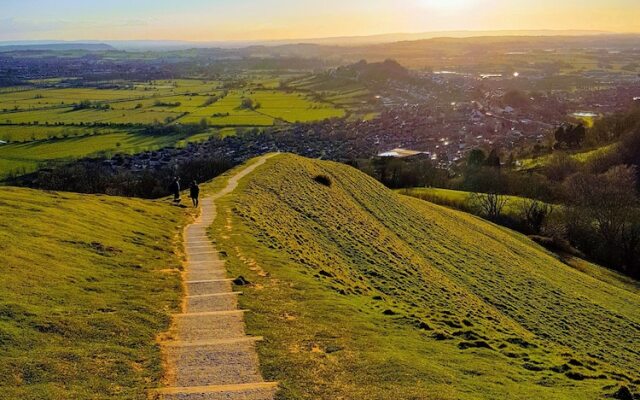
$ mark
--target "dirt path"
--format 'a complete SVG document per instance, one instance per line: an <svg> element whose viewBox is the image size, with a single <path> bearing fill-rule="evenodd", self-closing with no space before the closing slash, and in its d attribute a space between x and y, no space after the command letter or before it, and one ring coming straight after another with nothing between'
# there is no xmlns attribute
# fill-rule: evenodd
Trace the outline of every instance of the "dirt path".
<svg viewBox="0 0 640 400"><path fill-rule="evenodd" d="M150 398L173 400L272 400L277 386L275 382L265 382L261 376L255 343L262 338L246 336L245 332L244 311L238 309L237 297L240 293L232 291L232 282L227 277L224 261L220 259L218 252L207 236L207 230L216 218L215 200L233 191L240 180L265 162L270 156L264 156L255 163L230 178L225 188L216 194L201 200L202 213L198 220L185 229L185 246L188 260L184 275L184 283L186 291L182 313L173 316L173 324L162 345L163 353L166 363L165 379L167 387L153 391Z"/></svg>

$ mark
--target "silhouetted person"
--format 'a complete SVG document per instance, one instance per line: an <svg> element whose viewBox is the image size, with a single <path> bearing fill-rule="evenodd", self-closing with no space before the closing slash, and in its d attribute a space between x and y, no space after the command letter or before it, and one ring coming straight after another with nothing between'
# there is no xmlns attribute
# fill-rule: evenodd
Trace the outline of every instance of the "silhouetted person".
<svg viewBox="0 0 640 400"><path fill-rule="evenodd" d="M170 190L174 196L174 202L179 202L181 201L180 196L180 178L176 176L170 187Z"/></svg>
<svg viewBox="0 0 640 400"><path fill-rule="evenodd" d="M198 207L199 203L199 197L200 189L196 181L194 180L191 185L190 188L190 196L192 200L194 207Z"/></svg>

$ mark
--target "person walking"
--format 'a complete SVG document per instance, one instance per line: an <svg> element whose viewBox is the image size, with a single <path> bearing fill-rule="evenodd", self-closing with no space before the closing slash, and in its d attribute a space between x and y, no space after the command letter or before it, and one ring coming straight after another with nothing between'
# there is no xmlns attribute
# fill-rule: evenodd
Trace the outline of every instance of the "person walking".
<svg viewBox="0 0 640 400"><path fill-rule="evenodd" d="M198 207L199 203L199 197L200 189L196 181L195 180L191 183L190 190L190 196L192 200L194 207Z"/></svg>
<svg viewBox="0 0 640 400"><path fill-rule="evenodd" d="M179 177L175 177L173 182L170 187L170 190L174 196L174 201L175 203L179 203L181 201L180 196L180 179Z"/></svg>

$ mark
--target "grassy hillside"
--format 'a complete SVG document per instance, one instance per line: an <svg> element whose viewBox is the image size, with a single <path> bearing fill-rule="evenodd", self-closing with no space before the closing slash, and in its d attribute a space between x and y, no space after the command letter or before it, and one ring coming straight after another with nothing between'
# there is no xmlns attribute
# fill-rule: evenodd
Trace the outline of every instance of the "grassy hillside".
<svg viewBox="0 0 640 400"><path fill-rule="evenodd" d="M472 198L473 193L465 191L437 188L412 188L396 190L399 193L408 196L419 198L436 204L448 206L462 210L472 207ZM517 214L519 211L519 204L526 199L516 196L505 196L505 203L503 211L507 214Z"/></svg>
<svg viewBox="0 0 640 400"><path fill-rule="evenodd" d="M156 385L161 375L160 351L154 343L156 335L167 328L170 312L177 308L181 290L178 269L181 259L172 251L186 212L163 203L102 196L89 196L61 193L49 193L24 189L0 188L0 399L123 399L144 398L144 388Z"/></svg>
<svg viewBox="0 0 640 400"><path fill-rule="evenodd" d="M589 264L577 269L562 263L523 236L468 215L394 193L363 174L343 165L284 155L273 158L242 182L236 192L220 200L219 215L211 233L228 257L232 275L242 275L253 284L243 287L242 306L253 310L247 316L248 330L267 339L259 348L265 378L282 382L282 399L591 399L615 392L622 383L637 392L640 381L640 290L635 283L618 281L619 276L601 273L601 268ZM323 174L332 180L330 188L313 180Z"/></svg>
<svg viewBox="0 0 640 400"><path fill-rule="evenodd" d="M618 143L606 145L598 148L584 151L578 151L570 154L570 157L577 162L584 163L591 161L614 151L618 145ZM520 160L520 164L519 168L525 170L538 168L547 166L552 156L548 154L539 157Z"/></svg>

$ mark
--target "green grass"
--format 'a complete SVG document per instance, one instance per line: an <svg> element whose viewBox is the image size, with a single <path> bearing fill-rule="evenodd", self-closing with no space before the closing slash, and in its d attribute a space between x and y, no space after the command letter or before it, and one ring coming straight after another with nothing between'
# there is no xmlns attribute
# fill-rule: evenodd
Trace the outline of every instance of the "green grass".
<svg viewBox="0 0 640 400"><path fill-rule="evenodd" d="M105 133L117 131L113 129L63 126L7 125L0 125L0 140L11 142L26 142L56 138L83 136L92 135L98 133Z"/></svg>
<svg viewBox="0 0 640 400"><path fill-rule="evenodd" d="M257 91L252 95L248 96L261 104L259 112L287 122L309 122L333 118L340 118L345 116L345 111L336 107L329 103L324 103L311 100L305 93L289 93L274 91Z"/></svg>
<svg viewBox="0 0 640 400"><path fill-rule="evenodd" d="M473 208L472 193L465 191L437 188L412 188L397 190L398 193L428 201L440 205L445 206L464 211L468 211ZM520 205L526 199L522 197L505 195L505 204L503 210L503 214L516 216L521 212Z"/></svg>
<svg viewBox="0 0 640 400"><path fill-rule="evenodd" d="M133 131L120 131L112 129L93 130L89 128L86 132L91 133L95 131L97 134L59 139L24 143L13 143L0 146L0 178L12 173L32 172L44 163L66 162L85 157L118 153L129 154L171 146L183 147L190 142L201 142L218 135L225 136L236 134L232 127L218 130L211 130L186 137L182 135L160 136L146 135Z"/></svg>
<svg viewBox="0 0 640 400"><path fill-rule="evenodd" d="M38 168L39 164L47 162L68 161L79 158L91 156L106 152L133 153L140 152L145 150L158 148L175 144L184 138L169 136L150 136L127 132L114 132L105 134L69 138L49 141L9 144L0 146L0 177L19 170L21 171L30 172Z"/></svg>
<svg viewBox="0 0 640 400"><path fill-rule="evenodd" d="M177 118L181 114L170 109L160 111L153 109L122 110L114 109L105 110L89 109L79 110L75 111L69 107L63 108L55 108L32 111L26 111L11 113L0 114L0 123L4 122L15 124L57 124L74 125L96 123L129 124L151 124L155 122L163 122L167 118Z"/></svg>
<svg viewBox="0 0 640 400"><path fill-rule="evenodd" d="M242 275L253 284L242 288L241 307L253 310L246 315L249 333L266 337L258 349L265 378L282 382L282 398L311 399L497 399L555 399L600 398L615 391L622 382L637 391L631 381L640 377L638 362L640 288L593 265L578 269L563 263L524 236L469 215L396 194L353 168L330 162L313 161L290 155L276 156L240 183L237 191L219 201L219 216L210 233L227 256L232 276ZM313 180L319 174L330 177L334 185L326 187ZM212 184L219 187L226 177L221 177Z"/></svg>
<svg viewBox="0 0 640 400"><path fill-rule="evenodd" d="M35 191L26 189L0 188L0 365L0 399L145 399L145 388L156 387L162 374L160 353L154 338L168 327L170 313L177 309L181 293L179 273L180 257L173 252L180 229L185 220L185 212L160 201L146 201L109 197Z"/></svg>
<svg viewBox="0 0 640 400"><path fill-rule="evenodd" d="M310 122L346 116L346 110L332 103L318 100L307 92L294 92L279 90L280 78L290 75L260 74L246 77L247 87L222 91L223 82L186 79L140 82L114 81L111 85L120 85L123 89L75 88L50 88L22 87L4 88L0 93L0 140L10 142L10 145L0 145L0 179L14 173L20 174L34 171L44 162L68 161L101 153L133 153L168 146L183 146L190 142L200 142L216 135L224 137L236 134L239 128L268 127L278 123ZM131 125L147 125L161 123L199 124L203 119L212 127L208 131L188 137L146 137L139 135ZM72 105L87 101L109 105L108 109L90 108L75 110ZM242 100L248 97L261 105L254 110L241 108ZM213 96L217 100L208 105ZM105 124L114 128L104 128Z"/></svg>
<svg viewBox="0 0 640 400"><path fill-rule="evenodd" d="M273 90L235 90L229 92L226 96L220 99L215 103L205 107L200 107L190 111L189 115L180 120L185 123L196 123L205 118L211 126L268 126L273 124L276 119L288 122L308 122L344 116L345 111L330 104L312 100L303 93L289 93ZM241 102L244 97L250 98L261 105L255 110L241 109Z"/></svg>
<svg viewBox="0 0 640 400"><path fill-rule="evenodd" d="M197 123L204 119L212 126L269 126L273 124L274 118L252 110L244 109L240 107L242 100L245 95L245 91L230 91L227 95L211 105L197 109L181 119L182 123Z"/></svg>
<svg viewBox="0 0 640 400"><path fill-rule="evenodd" d="M618 144L614 143L602 147L590 150L577 152L570 154L571 158L581 163L586 163L599 156L605 155L615 149ZM520 169L531 169L545 166L549 162L551 155L545 155L539 157L521 160L520 161Z"/></svg>

